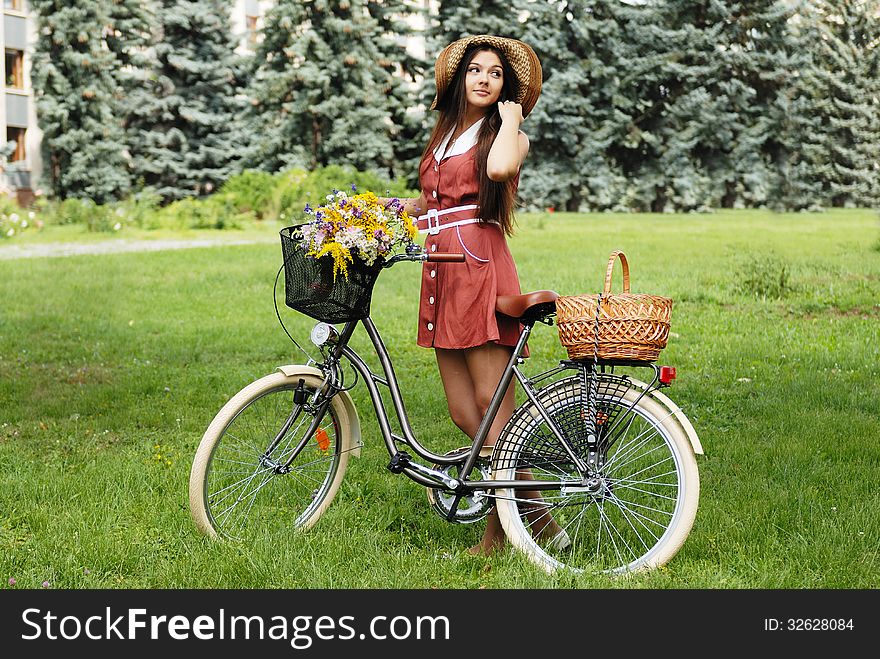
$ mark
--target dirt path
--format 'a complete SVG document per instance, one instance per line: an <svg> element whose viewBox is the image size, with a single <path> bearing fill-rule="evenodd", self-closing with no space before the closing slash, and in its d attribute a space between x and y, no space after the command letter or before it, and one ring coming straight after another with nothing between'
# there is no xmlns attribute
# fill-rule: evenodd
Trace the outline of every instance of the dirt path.
<svg viewBox="0 0 880 659"><path fill-rule="evenodd" d="M0 245L0 260L48 257L61 257L91 254L115 254L120 253L184 249L233 245L263 244L274 242L273 238L244 240L214 239L167 240L129 240L125 239L111 240L93 243L52 243L17 245Z"/></svg>

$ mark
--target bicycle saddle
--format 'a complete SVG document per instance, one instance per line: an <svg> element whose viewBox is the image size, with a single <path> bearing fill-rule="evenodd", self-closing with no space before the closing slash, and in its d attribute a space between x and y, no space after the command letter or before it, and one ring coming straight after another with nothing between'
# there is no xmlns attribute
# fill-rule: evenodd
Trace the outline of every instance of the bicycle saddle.
<svg viewBox="0 0 880 659"><path fill-rule="evenodd" d="M559 295L555 291L547 290L543 290L517 295L511 295L497 296L495 310L501 314L522 320L534 322L540 318L555 313L555 302Z"/></svg>

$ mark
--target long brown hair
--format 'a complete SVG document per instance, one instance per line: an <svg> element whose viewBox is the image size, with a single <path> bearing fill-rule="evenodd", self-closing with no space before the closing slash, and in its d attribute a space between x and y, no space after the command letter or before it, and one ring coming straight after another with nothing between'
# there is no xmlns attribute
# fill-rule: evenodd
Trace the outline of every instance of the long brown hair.
<svg viewBox="0 0 880 659"><path fill-rule="evenodd" d="M506 236L513 232L514 219L513 214L516 203L514 180L496 182L489 178L487 172L487 161L489 152L501 125L501 118L495 103L488 110L477 137L476 163L479 185L478 201L482 221L497 220ZM437 147L447 134L459 127L467 107L465 84L466 71L473 57L480 51L491 51L499 57L503 70L503 85L498 101L513 100L518 96L519 82L502 51L485 44L477 44L469 48L464 55L443 97L438 100L437 105L440 115L421 158L423 159Z"/></svg>

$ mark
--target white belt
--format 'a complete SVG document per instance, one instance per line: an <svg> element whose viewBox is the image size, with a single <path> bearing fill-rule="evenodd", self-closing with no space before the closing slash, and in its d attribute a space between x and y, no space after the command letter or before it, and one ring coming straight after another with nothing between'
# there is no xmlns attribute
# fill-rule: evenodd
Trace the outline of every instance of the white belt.
<svg viewBox="0 0 880 659"><path fill-rule="evenodd" d="M441 224L440 217L450 214L470 210L475 210L479 208L477 204L472 204L440 210L431 209L425 214L418 217L417 222L427 221L427 227L423 229L419 229L419 233L428 233L432 235L436 235L443 229L481 222L481 218L471 218L463 219Z"/></svg>

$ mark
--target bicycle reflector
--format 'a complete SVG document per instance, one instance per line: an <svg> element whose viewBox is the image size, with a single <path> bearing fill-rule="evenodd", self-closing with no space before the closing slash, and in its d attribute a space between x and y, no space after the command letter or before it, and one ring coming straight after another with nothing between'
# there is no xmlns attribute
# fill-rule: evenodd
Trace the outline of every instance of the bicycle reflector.
<svg viewBox="0 0 880 659"><path fill-rule="evenodd" d="M328 434L324 429L319 427L316 431L314 435L316 441L319 448L322 452L326 452L329 448L330 444L330 440Z"/></svg>
<svg viewBox="0 0 880 659"><path fill-rule="evenodd" d="M662 384L666 385L670 385L672 381L676 378L676 368L673 366L661 366L660 368L659 379Z"/></svg>

